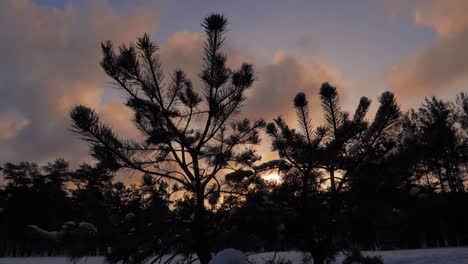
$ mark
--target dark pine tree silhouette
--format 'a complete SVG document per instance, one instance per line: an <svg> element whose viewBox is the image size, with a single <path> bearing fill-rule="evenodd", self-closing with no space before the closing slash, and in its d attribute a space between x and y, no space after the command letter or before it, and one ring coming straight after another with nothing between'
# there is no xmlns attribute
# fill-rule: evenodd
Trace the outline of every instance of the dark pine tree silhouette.
<svg viewBox="0 0 468 264"><path fill-rule="evenodd" d="M455 104L456 106L456 114L458 122L461 124L461 128L466 132L468 129L468 93L462 92L457 95ZM466 139L466 135L464 135L465 137Z"/></svg>
<svg viewBox="0 0 468 264"><path fill-rule="evenodd" d="M450 102L443 101L435 97L427 98L423 104L417 111L413 111L409 117L409 122L412 123L413 133L418 145L420 153L421 175L425 177L429 186L444 192L450 191L455 192L464 192L465 190L463 175L463 166L467 161L466 123L462 115L466 115L465 108L466 100L465 96L462 92L457 98L458 109ZM437 179L436 185L433 184L431 178Z"/></svg>
<svg viewBox="0 0 468 264"><path fill-rule="evenodd" d="M231 70L226 65L226 56L221 49L225 40L228 21L223 15L213 14L206 17L202 25L205 31L206 37L203 55L203 69L199 76L203 85L199 89L195 89L186 74L180 70L175 71L166 86L163 81L163 73L157 51L159 46L146 34L138 39L136 45L121 46L116 53L111 41L102 43L103 58L100 64L105 71L128 96L127 104L134 112L134 123L144 136L143 142L122 139L106 125L100 121L99 116L92 110L84 106L77 106L71 113L74 130L92 145L92 153L97 160L113 170L124 169L136 170L163 180L171 181L179 185L179 190L187 192L194 199L193 220L191 224L192 248L197 253L201 263L206 264L211 259L210 244L207 235L208 223L205 203L209 192L216 192L220 184L216 176L231 168L231 163L250 164L259 159L251 147L259 142L258 131L264 124L262 120L252 123L246 119L237 121L232 118L239 113L242 103L245 99L244 94L254 81L254 73L252 65L244 64L237 70Z"/></svg>
<svg viewBox="0 0 468 264"><path fill-rule="evenodd" d="M352 119L348 113L341 110L340 98L336 89L325 82L320 89L320 100L324 112L325 124L314 129L312 125L308 101L304 93L298 93L294 99L294 103L300 127L296 129L290 129L281 116L267 126L267 132L271 137L273 150L277 151L284 164L279 167L284 176L284 183L291 186L297 191L299 222L300 230L298 232L303 241L302 248L313 255L314 263L324 263L331 258L340 248L340 242L337 238L338 228L337 222L340 208L340 192L349 187L350 179L358 174L360 168L363 164L381 157L391 150L392 145L384 144L397 134L395 130L400 116L400 112L392 93L388 92L383 93L379 99L380 105L375 117L370 124L364 119L371 102L368 98L362 97Z"/></svg>

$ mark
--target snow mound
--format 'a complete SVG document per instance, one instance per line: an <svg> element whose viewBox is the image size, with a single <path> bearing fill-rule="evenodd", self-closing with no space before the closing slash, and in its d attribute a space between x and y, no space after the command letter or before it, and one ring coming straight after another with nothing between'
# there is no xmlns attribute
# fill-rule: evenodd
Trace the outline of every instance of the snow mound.
<svg viewBox="0 0 468 264"><path fill-rule="evenodd" d="M210 264L249 264L248 257L242 252L238 250L231 248L227 249L225 249L217 253L215 257L208 263Z"/></svg>
<svg viewBox="0 0 468 264"><path fill-rule="evenodd" d="M96 236L97 232L97 228L92 224L87 222L80 222L78 225L77 229L75 231L84 236L91 237L92 237Z"/></svg>
<svg viewBox="0 0 468 264"><path fill-rule="evenodd" d="M31 237L37 239L42 239L48 241L57 243L62 239L62 235L60 232L54 231L47 231L35 225L28 225L25 229L26 234L27 234Z"/></svg>

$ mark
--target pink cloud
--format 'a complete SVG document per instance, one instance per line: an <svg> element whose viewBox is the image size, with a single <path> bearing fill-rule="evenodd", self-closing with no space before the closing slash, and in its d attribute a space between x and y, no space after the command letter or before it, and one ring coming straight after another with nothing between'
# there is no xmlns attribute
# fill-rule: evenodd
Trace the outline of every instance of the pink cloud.
<svg viewBox="0 0 468 264"><path fill-rule="evenodd" d="M418 97L432 95L440 95L447 91L452 91L452 95L458 86L467 85L465 76L468 72L468 18L465 13L468 8L468 2L463 0L453 0L439 1L435 0L419 1L392 0L388 1L395 11L402 10L410 10L415 24L431 28L437 32L438 36L437 40L431 47L423 49L407 58L394 66L388 74L387 79L390 87L399 95L405 97Z"/></svg>
<svg viewBox="0 0 468 264"><path fill-rule="evenodd" d="M110 38L118 43L132 41L143 32L155 32L158 16L154 5L150 4L141 5L124 12L113 7L106 0L86 1L80 5L68 4L63 8L57 8L39 5L31 0L0 0L0 30L2 34L0 45L0 72L4 73L0 81L1 92L0 101L0 112L8 111L16 113L28 120L29 124L5 142L0 150L0 162L26 160L45 161L60 156L73 161L84 160L87 156L87 149L85 144L69 131L70 125L67 112L76 104L84 104L94 107L99 106L104 92L104 84L108 81L99 66L100 54L99 42Z"/></svg>

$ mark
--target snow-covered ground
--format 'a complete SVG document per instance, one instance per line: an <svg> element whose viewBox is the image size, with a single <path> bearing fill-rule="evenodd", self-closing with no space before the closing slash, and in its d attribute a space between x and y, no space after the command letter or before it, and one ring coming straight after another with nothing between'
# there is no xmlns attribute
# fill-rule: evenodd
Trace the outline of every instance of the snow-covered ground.
<svg viewBox="0 0 468 264"><path fill-rule="evenodd" d="M370 255L379 255L383 257L385 264L468 264L468 248L465 247L461 248L445 248L429 249L407 250L386 251L364 252ZM29 258L0 258L0 264L69 264L70 262L64 257L33 257ZM291 260L293 264L299 264L303 263L303 255L298 252L278 252L276 258L282 258ZM263 263L265 260L269 260L273 257L273 253L262 253L260 254L250 255L249 259L259 264ZM78 264L99 264L103 263L103 257L89 257L81 260ZM336 263L341 263L343 256L338 256Z"/></svg>
<svg viewBox="0 0 468 264"><path fill-rule="evenodd" d="M379 256L383 258L385 264L468 264L468 247L460 247L458 248L438 248L428 249L406 250L381 251L363 252L364 255ZM283 252L277 254L277 259L280 257L291 260L293 264L298 264L303 263L303 254L298 252ZM271 259L273 253L265 253L249 257L249 258L254 260L258 263L262 263L262 260L266 260ZM342 263L344 256L337 256L335 263L339 264Z"/></svg>

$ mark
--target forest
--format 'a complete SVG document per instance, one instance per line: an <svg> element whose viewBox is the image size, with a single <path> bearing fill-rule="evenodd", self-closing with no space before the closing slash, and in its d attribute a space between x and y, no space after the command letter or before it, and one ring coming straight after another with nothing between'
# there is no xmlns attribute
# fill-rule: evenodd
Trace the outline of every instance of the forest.
<svg viewBox="0 0 468 264"><path fill-rule="evenodd" d="M460 92L447 100L428 95L420 106L403 111L394 94L388 90L376 98L361 97L354 109L344 109L340 97L340 88L324 80L316 94L299 93L293 98L285 98L296 112L297 127L279 114L274 120L249 120L242 112L247 92L256 80L254 65L245 63L236 69L229 69L223 45L228 31L226 16L213 13L204 19L202 25L204 31L203 70L199 73L200 87L181 68L166 76L158 53L159 45L146 33L132 43L115 46L110 40L101 42L101 67L113 84L126 95L125 105L134 112L132 123L141 133L141 140L126 139L102 120L96 111L80 104L70 111L71 131L88 145L95 162L74 168L62 157L43 165L29 161L1 164L0 209L0 256L44 256L67 255L73 259L93 255L106 256L108 263L156 263L164 257L184 256L188 259L195 257L202 264L208 264L215 253L227 248L234 248L246 252L283 251L295 250L308 253L316 264L329 263L339 252L347 254L347 263L381 263L378 257L364 257L359 250L409 249L468 245L468 93ZM255 149L266 143L279 159L265 160ZM322 120L313 120L310 98L319 98ZM133 184L125 184L115 179L122 173L131 173L136 178ZM279 180L268 180L264 175L279 174ZM368 114L372 104L378 105L372 115Z"/></svg>

